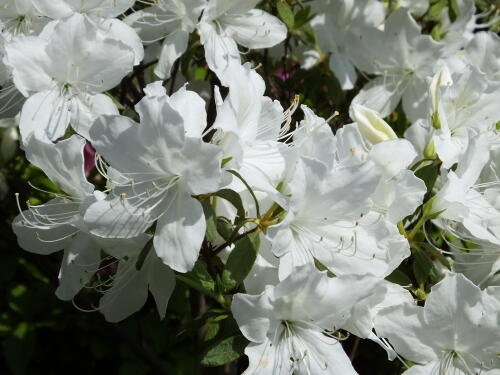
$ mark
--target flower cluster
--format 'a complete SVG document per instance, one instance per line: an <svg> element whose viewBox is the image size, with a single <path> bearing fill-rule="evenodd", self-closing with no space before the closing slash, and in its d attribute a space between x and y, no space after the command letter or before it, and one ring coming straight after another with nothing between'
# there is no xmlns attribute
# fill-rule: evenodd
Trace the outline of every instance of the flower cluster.
<svg viewBox="0 0 500 375"><path fill-rule="evenodd" d="M63 250L57 296L83 310L102 312L109 322L119 322L144 307L150 291L162 319L177 281L194 288L231 313L246 341L249 364L245 374L357 374L341 343L347 334L371 340L383 347L391 360L398 358L408 367L404 375L493 374L500 373L500 56L500 38L486 29L499 19L478 13L472 0L447 1L440 9L425 1L382 2L375 0L317 0L307 7L299 2L307 29L316 36L316 43L301 42L294 52L305 70L326 62L343 90L355 89L345 125L332 131L338 112L322 118L296 96L287 109L267 95L265 81L246 49L270 52L290 43L292 7L281 1L276 7L260 9L258 0L160 0L136 3L132 0L1 0L1 124L19 139L28 161L42 170L58 188L47 203L22 205L16 194L20 213L11 225L23 250L46 255ZM197 48L204 48L204 59L212 78L211 96L191 85L174 86L181 59ZM439 26L428 36L417 21L431 13ZM140 100L131 100L127 92L138 88L130 79L148 69L140 84ZM394 114L407 118L411 126L400 129Z"/></svg>

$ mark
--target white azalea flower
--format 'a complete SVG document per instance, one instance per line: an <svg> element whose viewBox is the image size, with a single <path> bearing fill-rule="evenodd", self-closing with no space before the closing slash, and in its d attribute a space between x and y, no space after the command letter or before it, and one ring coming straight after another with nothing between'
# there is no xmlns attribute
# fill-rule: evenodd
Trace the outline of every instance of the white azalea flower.
<svg viewBox="0 0 500 375"><path fill-rule="evenodd" d="M47 203L35 206L28 204L28 210L22 211L20 215L16 217L13 223L13 229L17 236L19 244L25 250L39 254L47 255L64 249L64 255L59 276L60 284L56 292L59 298L65 300L71 300L91 279L95 272L99 270L101 259L101 249L107 250L115 247L123 249L130 248L140 250L145 242L141 243L141 237L129 240L104 240L90 234L82 219L81 210L92 200L100 198L100 192L94 192L94 186L87 182L84 171L83 149L86 141L77 135L53 145L43 142L32 136L27 141L25 145L28 160L42 168L49 178L63 190L67 195L58 195Z"/></svg>
<svg viewBox="0 0 500 375"><path fill-rule="evenodd" d="M232 312L243 334L250 342L245 351L250 363L244 374L270 374L337 374L341 375L356 374L340 343L333 333L348 320L356 303L369 295L377 286L377 280L368 276L344 276L331 279L311 266L298 267L293 274L274 287L269 287L260 295L235 294L232 305Z"/></svg>
<svg viewBox="0 0 500 375"><path fill-rule="evenodd" d="M42 14L53 19L58 19L70 16L74 13L79 13L86 14L92 17L103 18L114 18L122 14L133 6L135 0L31 0L35 8Z"/></svg>
<svg viewBox="0 0 500 375"><path fill-rule="evenodd" d="M201 41L205 48L205 56L209 68L216 73L223 83L225 83L224 72L227 67L233 64L240 64L240 55L237 44L250 49L270 48L280 43L286 38L287 32L286 26L276 17L255 7L259 2L258 0L209 0L198 26Z"/></svg>
<svg viewBox="0 0 500 375"><path fill-rule="evenodd" d="M274 254L280 258L280 279L287 277L298 266L306 264L314 264L314 259L318 260L336 274L364 274L369 273L379 276L386 276L392 272L408 254L407 245L393 224L380 219L379 215L370 213L370 195L380 176L372 163L366 163L348 167L338 166L330 171L322 162L304 157L298 162L292 179L286 184L291 196L288 211L281 222L268 228L266 233L272 244Z"/></svg>
<svg viewBox="0 0 500 375"><path fill-rule="evenodd" d="M120 260L110 286L105 292L99 303L99 309L104 315L107 321L112 322L121 321L142 308L146 302L149 290L155 300L158 312L161 319L165 318L168 302L175 286L175 274L156 254L151 248L146 255L141 254L141 249L151 245L147 243L149 235L140 236L142 247L133 248L124 246L107 249L108 253Z"/></svg>
<svg viewBox="0 0 500 375"><path fill-rule="evenodd" d="M387 353L390 360L395 359L397 355L390 345L383 338L379 338L374 332L374 321L379 311L387 307L396 306L406 303L414 304L414 300L410 292L398 285L385 280L381 280L378 287L373 291L371 295L357 303L348 321L343 325L343 329L361 338L369 339L379 344Z"/></svg>
<svg viewBox="0 0 500 375"><path fill-rule="evenodd" d="M498 35L491 32L477 32L473 37L465 49L467 60L476 68L485 74L491 81L500 81L500 38Z"/></svg>
<svg viewBox="0 0 500 375"><path fill-rule="evenodd" d="M413 172L407 169L416 158L417 154L412 144L404 139L399 139L392 129L381 117L378 113L360 105L353 105L356 123L347 125L337 133L337 138L342 140L343 146L345 155L344 160L349 163L367 160L373 161L383 176L371 195L373 203L371 208L373 212L383 216L383 220L395 224L414 212L423 201L424 196L427 190L424 182L415 176ZM397 159L393 155L398 155Z"/></svg>
<svg viewBox="0 0 500 375"><path fill-rule="evenodd" d="M433 138L436 151L445 168L450 168L466 150L469 140L470 128L482 132L492 128L500 118L498 111L498 104L500 100L499 87L498 83L494 83L487 80L484 74L480 73L472 66L457 75L458 79L453 84L442 87L437 110L440 128L435 133Z"/></svg>
<svg viewBox="0 0 500 375"><path fill-rule="evenodd" d="M433 75L440 65L435 63L442 57L442 45L432 40L430 36L421 34L421 28L405 9L398 9L389 16L384 25L384 30L370 29L360 33L359 42L360 47L352 51L352 58L358 68L363 71L377 76L365 86L353 100L352 105L361 104L380 113L384 117L390 114L402 99L404 112L413 122L426 115L425 106L427 102L427 87L426 78Z"/></svg>
<svg viewBox="0 0 500 375"><path fill-rule="evenodd" d="M135 56L131 49L117 40L106 38L92 22L82 15L75 14L68 18L48 24L39 37L19 37L6 45L6 56L4 61L13 71L14 82L18 90L25 96L29 98L23 106L20 122L20 130L24 142L30 134L47 141L56 140L63 136L70 121L75 131L87 137L88 128L97 114L116 114L117 110L111 99L101 93L116 86L126 74L132 70Z"/></svg>
<svg viewBox="0 0 500 375"><path fill-rule="evenodd" d="M157 76L163 79L169 79L171 70L175 62L187 49L189 34L195 30L201 13L206 5L206 0L189 0L185 1L177 0L159 0L151 4L151 6L134 13L127 17L126 22L136 29L145 44L150 44L155 42L162 41L162 45L158 64L154 71Z"/></svg>
<svg viewBox="0 0 500 375"><path fill-rule="evenodd" d="M205 233L206 224L201 204L193 195L211 193L219 189L220 179L221 151L218 147L204 143L201 138L201 131L206 120L204 101L198 97L198 103L191 100L196 94L183 90L171 96L146 96L135 107L141 118L140 125L123 116L101 116L90 130L91 142L97 151L112 167L107 173L113 190L107 199L93 203L85 213L85 221L95 235L111 238L128 238L136 236L156 223L154 246L158 256L170 267L180 272L188 272L193 266L197 259Z"/></svg>
<svg viewBox="0 0 500 375"><path fill-rule="evenodd" d="M144 59L144 48L141 40L135 31L125 23L115 17L123 13L134 4L134 0L32 0L35 7L41 14L52 19L56 20L68 17L75 13L79 13L85 15L93 21L106 38L118 40L130 47L134 52L135 56L134 65L138 65Z"/></svg>
<svg viewBox="0 0 500 375"><path fill-rule="evenodd" d="M34 6L32 0L0 0L0 32L2 36L8 39L21 35L34 35L40 32L47 20L43 18L43 16Z"/></svg>
<svg viewBox="0 0 500 375"><path fill-rule="evenodd" d="M363 47L357 44L359 40L358 36L362 28L377 27L383 23L385 16L385 10L383 4L375 0L364 0L360 1L342 0L317 0L313 4L318 10L317 14L311 22L311 26L313 27L317 34L320 46L323 51L330 54L329 60L331 69L339 81L342 89L349 90L353 88L357 78L357 74L351 58L351 52Z"/></svg>
<svg viewBox="0 0 500 375"><path fill-rule="evenodd" d="M448 274L445 279L433 287L424 307L406 303L381 310L375 318L375 327L378 335L388 338L397 352L405 358L419 364L405 371L404 375L433 375L450 374L473 375L500 367L498 349L500 345L500 332L498 328L499 312L491 307L494 300L460 274ZM495 294L497 299L499 290L496 288Z"/></svg>
<svg viewBox="0 0 500 375"><path fill-rule="evenodd" d="M283 197L277 192L276 187L283 177L285 170L285 159L282 152L287 146L279 142L281 135L281 127L286 117L279 102L264 96L265 87L264 80L248 65L235 65L228 68L225 74L228 79L229 93L223 102L217 93L217 117L213 126L217 130L211 142L216 144L224 150L224 158L228 160L224 167L229 170L233 169L239 172L251 187L270 194L277 200L283 203ZM237 191L245 190L244 187L237 188L239 183L235 181Z"/></svg>
<svg viewBox="0 0 500 375"><path fill-rule="evenodd" d="M478 179L489 160L492 143L495 139L495 134L490 133L472 134L467 151L459 161L457 169L447 173L446 180L436 195L432 203L432 213L441 213L435 222L461 239L467 240L477 243L500 245L500 230L498 230L498 221L500 214L498 180L485 182Z"/></svg>

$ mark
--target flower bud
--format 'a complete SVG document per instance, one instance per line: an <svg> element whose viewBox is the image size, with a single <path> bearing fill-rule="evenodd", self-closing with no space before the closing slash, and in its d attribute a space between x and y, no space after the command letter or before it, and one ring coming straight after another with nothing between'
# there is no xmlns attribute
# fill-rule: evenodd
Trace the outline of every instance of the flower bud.
<svg viewBox="0 0 500 375"><path fill-rule="evenodd" d="M439 105L441 94L441 88L447 86L451 86L453 83L449 69L445 65L439 72L435 74L431 81L429 89L429 94L431 102L431 110L432 124L434 128L438 129L442 128L441 127L438 111L439 109Z"/></svg>
<svg viewBox="0 0 500 375"><path fill-rule="evenodd" d="M353 104L353 113L354 119L358 125L358 127L363 136L369 141L374 144L389 140L397 139L397 136L389 124L382 119L379 113L375 111L358 104Z"/></svg>

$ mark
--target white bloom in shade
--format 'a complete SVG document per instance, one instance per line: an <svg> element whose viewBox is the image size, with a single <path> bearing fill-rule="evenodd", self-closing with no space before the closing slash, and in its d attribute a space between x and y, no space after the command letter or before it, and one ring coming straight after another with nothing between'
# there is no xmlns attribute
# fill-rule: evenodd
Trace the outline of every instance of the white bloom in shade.
<svg viewBox="0 0 500 375"><path fill-rule="evenodd" d="M141 118L141 124L137 124L128 118L121 116L101 116L90 130L92 144L102 158L113 167L108 170L112 191L108 197L89 206L83 219L95 235L111 238L129 238L139 235L156 222L154 245L157 255L170 267L180 272L186 272L192 268L197 259L205 233L206 224L201 203L192 196L214 192L219 188L221 175L220 169L222 154L218 147L204 143L200 136L206 120L204 101L195 94L184 89L171 96L146 96L135 107Z"/></svg>
<svg viewBox="0 0 500 375"><path fill-rule="evenodd" d="M24 35L33 35L39 33L46 21L33 5L33 0L0 0L0 34L8 39L15 36Z"/></svg>
<svg viewBox="0 0 500 375"><path fill-rule="evenodd" d="M356 374L341 344L335 337L334 332L348 320L355 305L361 300L371 294L378 284L377 279L369 276L345 276L330 278L312 266L305 266L296 269L294 273L274 287L267 287L261 295L235 294L231 309L241 331L250 342L244 352L249 358L249 366L244 374L272 375L311 374L334 374L343 375Z"/></svg>
<svg viewBox="0 0 500 375"><path fill-rule="evenodd" d="M50 201L44 204L35 206L28 204L28 210L22 211L20 215L16 217L13 223L13 230L17 236L19 245L24 249L31 252L45 255L64 250L64 255L59 276L60 284L55 294L62 300L70 300L88 283L99 268L101 260L101 249L108 250L115 248L140 250L143 245L138 238L127 240L109 240L101 239L90 234L83 222L80 213L82 209L88 202L100 197L100 192L94 192L94 187L85 179L83 151L86 141L77 135L53 145L38 140L33 136L28 139L25 145L28 160L42 169L52 181L62 189L67 195L58 195Z"/></svg>
<svg viewBox="0 0 500 375"><path fill-rule="evenodd" d="M162 41L162 45L158 64L154 71L157 76L163 79L169 79L171 70L175 62L187 49L189 36L195 29L202 11L206 5L206 0L158 0L152 5L134 13L127 17L126 22L132 26L139 34L145 44L150 44L155 42Z"/></svg>
<svg viewBox="0 0 500 375"><path fill-rule="evenodd" d="M100 93L115 87L126 74L132 70L135 56L133 50L119 41L105 37L91 21L81 14L75 14L70 17L49 23L38 37L19 37L5 46L6 54L4 61L13 71L13 79L17 89L24 95L29 98L24 105L21 113L20 126L21 136L24 142L31 133L38 138L53 141L63 136L70 121L75 131L87 137L88 128L97 114L117 114L117 109L110 98Z"/></svg>
<svg viewBox="0 0 500 375"><path fill-rule="evenodd" d="M115 17L121 15L134 4L133 0L52 0L32 0L35 7L40 13L49 18L56 20L68 17L75 13L83 14L89 17L103 34L106 38L118 40L130 47L134 52L135 56L134 65L140 64L144 57L144 48L141 40L135 31L125 23Z"/></svg>
<svg viewBox="0 0 500 375"><path fill-rule="evenodd" d="M398 9L389 16L384 25L384 30L370 29L360 33L359 47L352 52L352 58L358 68L368 73L379 76L367 83L360 92L352 101L351 112L354 104L361 104L380 113L383 118L391 113L402 99L403 109L410 120L414 121L427 115L426 107L428 86L426 80L427 76L432 76L439 67L436 63L442 55L442 45L436 42L428 35L422 35L420 27L407 11L403 9Z"/></svg>
<svg viewBox="0 0 500 375"><path fill-rule="evenodd" d="M211 142L224 149L224 158L230 160L224 165L225 169L237 170L252 188L269 193L283 204L283 197L277 192L276 187L283 177L285 170L285 160L281 151L288 147L279 141L281 135L281 126L285 119L285 115L279 102L264 96L265 86L264 80L247 64L243 66L237 65L229 67L225 74L228 79L229 93L223 102L216 89L217 109L217 117L213 126L217 130ZM232 186L237 190L241 190L236 186Z"/></svg>
<svg viewBox="0 0 500 375"><path fill-rule="evenodd" d="M379 26L383 23L385 16L385 10L383 4L375 0L364 0L360 1L342 0L316 0L313 4L313 9L317 9L316 15L311 21L311 25L316 32L321 49L325 52L330 54L329 62L331 69L339 81L342 89L349 90L353 88L357 78L357 74L351 58L351 52L359 48L358 42L359 40L358 35L361 29L370 27L375 28Z"/></svg>
<svg viewBox="0 0 500 375"><path fill-rule="evenodd" d="M359 104L353 104L352 108L353 120L356 121L359 130L364 137L373 144L393 139L397 139L398 137L388 123L383 120L379 113Z"/></svg>
<svg viewBox="0 0 500 375"><path fill-rule="evenodd" d="M375 328L378 335L387 338L397 352L405 358L419 364L405 371L404 375L438 375L449 374L472 375L487 373L486 371L499 368L498 348L500 348L500 339L498 301L500 289L491 290L493 297L487 292L483 292L461 274L448 274L442 281L434 286L423 307L406 303L381 310L375 318Z"/></svg>
<svg viewBox="0 0 500 375"><path fill-rule="evenodd" d="M105 292L99 303L99 309L104 315L107 321L112 322L121 321L142 308L148 298L148 290L153 295L159 315L162 320L165 316L169 299L175 287L175 273L157 257L151 243L147 243L150 238L147 234L140 236L142 247L131 248L117 247L106 251L116 259L120 259L116 272L113 276L112 285ZM146 255L141 254L141 249L146 249Z"/></svg>
<svg viewBox="0 0 500 375"><path fill-rule="evenodd" d="M278 18L262 10L255 8L260 0L209 0L198 27L202 44L204 45L206 61L210 69L216 73L224 84L224 72L230 64L240 64L240 55L237 44L250 49L270 48L280 43L286 38L287 28Z"/></svg>
<svg viewBox="0 0 500 375"><path fill-rule="evenodd" d="M104 18L112 18L117 17L132 7L135 1L133 0L30 0L38 11L44 15L53 19L58 19L70 16L74 13L79 13L86 14L93 17Z"/></svg>

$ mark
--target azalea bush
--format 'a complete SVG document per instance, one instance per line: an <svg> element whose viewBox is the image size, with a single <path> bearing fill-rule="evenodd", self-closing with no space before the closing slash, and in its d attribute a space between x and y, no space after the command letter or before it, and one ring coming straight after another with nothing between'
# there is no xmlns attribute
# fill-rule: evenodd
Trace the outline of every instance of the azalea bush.
<svg viewBox="0 0 500 375"><path fill-rule="evenodd" d="M346 375L354 374L415 375L500 375L500 20L500 3L495 0L150 0L1 0L0 191L2 218L0 265L2 374L145 374Z"/></svg>

